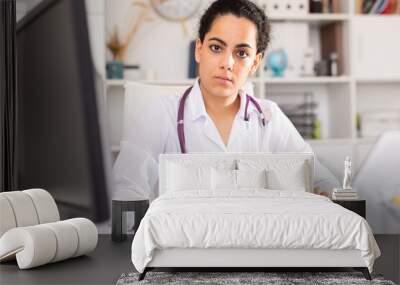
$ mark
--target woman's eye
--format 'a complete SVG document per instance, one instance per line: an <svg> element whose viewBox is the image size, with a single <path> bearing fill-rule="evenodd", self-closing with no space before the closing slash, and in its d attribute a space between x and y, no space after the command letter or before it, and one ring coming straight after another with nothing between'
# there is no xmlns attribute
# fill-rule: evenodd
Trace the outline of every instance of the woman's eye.
<svg viewBox="0 0 400 285"><path fill-rule="evenodd" d="M211 45L210 48L213 52L217 52L221 51L221 48L217 45Z"/></svg>
<svg viewBox="0 0 400 285"><path fill-rule="evenodd" d="M237 53L240 58L244 58L248 56L248 53L246 51L242 50L239 50L241 51L237 51L239 52Z"/></svg>

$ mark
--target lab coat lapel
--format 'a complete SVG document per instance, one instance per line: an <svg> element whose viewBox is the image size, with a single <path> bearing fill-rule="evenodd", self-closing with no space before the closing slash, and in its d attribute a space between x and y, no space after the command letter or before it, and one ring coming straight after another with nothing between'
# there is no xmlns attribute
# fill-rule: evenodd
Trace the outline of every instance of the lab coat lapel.
<svg viewBox="0 0 400 285"><path fill-rule="evenodd" d="M227 147L226 145L227 150L230 150L232 147L234 143L238 136L237 133L237 126L238 128L237 122L237 118L236 116L232 123L231 130L230 132Z"/></svg>
<svg viewBox="0 0 400 285"><path fill-rule="evenodd" d="M221 137L215 125L211 119L211 118L207 116L207 118L203 125L203 132L206 137L212 142L219 147L222 151L226 151L226 147L223 142Z"/></svg>
<svg viewBox="0 0 400 285"><path fill-rule="evenodd" d="M202 124L201 128L204 136L219 148L223 151L226 151L226 146L225 146L215 125L211 118L207 114L204 103L199 84L199 80L196 81L188 98L189 108L190 115L193 122L200 123ZM206 121L198 121L202 116ZM205 150L208 150L207 146Z"/></svg>

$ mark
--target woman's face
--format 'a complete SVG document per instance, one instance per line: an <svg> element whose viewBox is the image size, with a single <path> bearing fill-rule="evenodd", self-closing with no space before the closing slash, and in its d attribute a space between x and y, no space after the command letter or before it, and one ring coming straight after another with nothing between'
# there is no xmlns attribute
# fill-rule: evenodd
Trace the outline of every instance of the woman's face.
<svg viewBox="0 0 400 285"><path fill-rule="evenodd" d="M203 43L197 38L196 45L195 57L199 67L199 74L202 86L211 95L224 97L236 94L243 85L249 76L255 72L262 58L261 53L257 54L257 28L251 21L243 17L237 17L231 14L219 16L214 20L210 29L204 38Z"/></svg>

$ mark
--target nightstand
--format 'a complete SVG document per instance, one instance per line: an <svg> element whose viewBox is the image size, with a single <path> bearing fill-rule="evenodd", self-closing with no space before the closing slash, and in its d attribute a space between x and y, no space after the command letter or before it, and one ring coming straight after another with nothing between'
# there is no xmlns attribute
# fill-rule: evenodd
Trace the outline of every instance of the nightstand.
<svg viewBox="0 0 400 285"><path fill-rule="evenodd" d="M126 231L127 233L127 212L134 212L135 221L134 222L134 226L133 231L136 233L141 220L144 216L149 206L149 200L136 200L130 201L112 200L112 241L116 241L119 242L125 240L127 236Z"/></svg>
<svg viewBox="0 0 400 285"><path fill-rule="evenodd" d="M354 212L361 216L361 217L366 218L366 200L362 200L358 199L356 200L332 200L333 202L338 204L345 208Z"/></svg>

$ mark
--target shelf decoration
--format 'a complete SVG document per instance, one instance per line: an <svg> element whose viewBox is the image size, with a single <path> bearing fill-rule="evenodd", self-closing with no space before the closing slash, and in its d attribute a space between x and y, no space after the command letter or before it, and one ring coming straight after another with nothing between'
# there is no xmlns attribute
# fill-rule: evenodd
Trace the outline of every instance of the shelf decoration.
<svg viewBox="0 0 400 285"><path fill-rule="evenodd" d="M271 51L270 51L267 56L267 68L271 68L274 77L283 77L285 69L288 67L288 57L286 51L283 49L279 49Z"/></svg>
<svg viewBox="0 0 400 285"><path fill-rule="evenodd" d="M138 16L134 19L133 23L128 33L124 39L122 37L118 26L114 26L114 29L109 38L107 42L107 47L112 54L113 60L107 63L107 78L112 79L123 79L124 64L126 53L128 48L134 37L145 22L148 22L154 20L148 15L151 10L150 5L143 1L139 0L132 1L132 5L138 8L139 10Z"/></svg>

